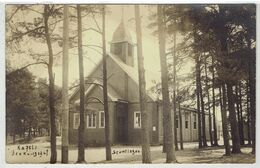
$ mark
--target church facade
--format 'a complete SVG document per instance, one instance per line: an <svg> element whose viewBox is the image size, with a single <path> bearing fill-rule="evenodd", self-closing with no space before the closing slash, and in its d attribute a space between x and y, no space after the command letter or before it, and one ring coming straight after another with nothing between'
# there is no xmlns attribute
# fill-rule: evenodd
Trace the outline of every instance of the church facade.
<svg viewBox="0 0 260 168"><path fill-rule="evenodd" d="M114 144L141 144L141 118L139 98L138 73L134 65L134 47L131 36L123 22L121 22L114 33L110 48L110 53L107 53L108 100L111 143ZM105 143L105 118L102 101L103 101L102 74L102 60L86 79L85 92L85 146L103 146ZM149 113L148 118L151 144L162 144L163 140L163 123L162 104L160 100L151 93L147 92L147 99L146 108ZM69 131L69 142L72 144L77 144L79 120L79 89L75 89L70 98ZM185 108L181 108L183 117L183 141L197 141L197 115L196 110ZM178 120L177 123L179 125Z"/></svg>

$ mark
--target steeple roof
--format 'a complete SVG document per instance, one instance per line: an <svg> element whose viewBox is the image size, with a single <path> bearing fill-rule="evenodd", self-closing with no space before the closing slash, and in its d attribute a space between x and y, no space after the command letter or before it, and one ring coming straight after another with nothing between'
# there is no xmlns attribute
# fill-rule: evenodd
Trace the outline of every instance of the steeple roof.
<svg viewBox="0 0 260 168"><path fill-rule="evenodd" d="M126 27L124 22L122 18L121 24L120 22L119 26L116 29L114 33L113 34L112 42L110 43L126 42L132 43L132 38L130 33Z"/></svg>

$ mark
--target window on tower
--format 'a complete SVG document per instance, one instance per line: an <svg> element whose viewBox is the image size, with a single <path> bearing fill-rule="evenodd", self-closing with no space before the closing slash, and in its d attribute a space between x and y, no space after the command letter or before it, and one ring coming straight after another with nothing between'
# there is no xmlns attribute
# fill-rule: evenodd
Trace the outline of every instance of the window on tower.
<svg viewBox="0 0 260 168"><path fill-rule="evenodd" d="M122 53L122 43L116 43L111 45L113 45L113 54L117 55L121 55Z"/></svg>

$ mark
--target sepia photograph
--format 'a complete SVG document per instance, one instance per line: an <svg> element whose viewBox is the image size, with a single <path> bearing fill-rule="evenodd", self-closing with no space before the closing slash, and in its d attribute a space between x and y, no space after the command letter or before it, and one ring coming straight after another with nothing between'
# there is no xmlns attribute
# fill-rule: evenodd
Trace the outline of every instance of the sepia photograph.
<svg viewBox="0 0 260 168"><path fill-rule="evenodd" d="M252 165L256 163L256 5L252 3L226 4L84 4L28 4L24 3L14 4L5 4L5 35L4 39L5 49L5 121L5 151L2 151L6 164L147 164L248 164Z"/></svg>

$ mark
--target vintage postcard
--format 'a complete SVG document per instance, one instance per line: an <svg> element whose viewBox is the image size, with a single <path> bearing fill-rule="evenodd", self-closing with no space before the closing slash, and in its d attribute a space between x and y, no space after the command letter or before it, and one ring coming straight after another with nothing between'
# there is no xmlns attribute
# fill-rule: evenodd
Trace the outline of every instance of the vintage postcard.
<svg viewBox="0 0 260 168"><path fill-rule="evenodd" d="M59 163L70 164L134 164L149 163L192 164L196 163L219 164L252 164L256 162L256 14L256 4L64 4L5 4L5 76L6 80L5 143L5 164L18 164L22 163L39 164Z"/></svg>

